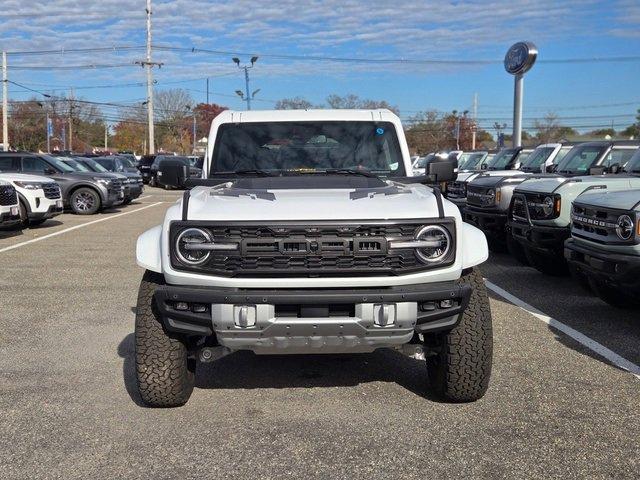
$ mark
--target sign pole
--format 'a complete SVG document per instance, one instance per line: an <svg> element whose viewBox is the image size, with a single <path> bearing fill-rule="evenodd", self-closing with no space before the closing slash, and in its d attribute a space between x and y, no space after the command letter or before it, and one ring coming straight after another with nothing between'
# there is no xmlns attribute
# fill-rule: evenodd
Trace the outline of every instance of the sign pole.
<svg viewBox="0 0 640 480"><path fill-rule="evenodd" d="M536 46L531 42L518 42L511 46L505 56L504 65L506 71L514 76L514 94L513 117L512 143L514 148L521 146L522 132L522 115L524 74L530 70L537 59L538 51Z"/></svg>
<svg viewBox="0 0 640 480"><path fill-rule="evenodd" d="M514 76L514 102L513 121L512 144L514 148L521 146L522 128L522 117L523 95L523 84L524 74L518 74Z"/></svg>

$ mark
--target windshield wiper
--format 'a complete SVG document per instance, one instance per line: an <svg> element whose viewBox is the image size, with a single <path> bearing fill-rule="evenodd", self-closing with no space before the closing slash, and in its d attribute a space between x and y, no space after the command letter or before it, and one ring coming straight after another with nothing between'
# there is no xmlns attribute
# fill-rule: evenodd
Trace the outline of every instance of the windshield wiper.
<svg viewBox="0 0 640 480"><path fill-rule="evenodd" d="M343 168L336 168L330 169L319 170L311 173L320 174L337 174L356 175L363 176L371 178L380 178L376 174L366 171L358 170Z"/></svg>
<svg viewBox="0 0 640 480"><path fill-rule="evenodd" d="M273 176L276 174L267 170L253 169L245 169L243 170L237 170L223 171L211 172L210 176L211 175L221 175L219 176L226 175L250 175L269 176Z"/></svg>

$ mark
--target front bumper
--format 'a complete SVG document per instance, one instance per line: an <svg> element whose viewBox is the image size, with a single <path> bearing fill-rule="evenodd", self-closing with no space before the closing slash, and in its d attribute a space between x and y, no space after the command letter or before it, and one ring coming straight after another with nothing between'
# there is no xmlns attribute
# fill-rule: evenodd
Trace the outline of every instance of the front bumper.
<svg viewBox="0 0 640 480"><path fill-rule="evenodd" d="M595 249L581 244L572 238L565 243L564 255L568 262L580 272L588 276L595 277L607 284L627 290L627 294L640 295L640 256L618 254Z"/></svg>
<svg viewBox="0 0 640 480"><path fill-rule="evenodd" d="M467 285L457 285L453 282L439 283L384 288L340 289L278 289L274 290L171 286L162 286L155 292L155 300L167 330L189 335L208 336L215 334L218 343L232 350L250 350L262 354L370 352L377 348L398 346L409 342L416 333L426 333L454 328L468 304L472 289Z"/></svg>
<svg viewBox="0 0 640 480"><path fill-rule="evenodd" d="M140 171L140 174L143 180L144 185L145 184L148 184L151 177L152 176L150 171Z"/></svg>
<svg viewBox="0 0 640 480"><path fill-rule="evenodd" d="M569 226L563 227L533 225L511 220L507 222L515 239L529 248L550 254L562 253L563 246L566 239L570 238L570 230Z"/></svg>
<svg viewBox="0 0 640 480"><path fill-rule="evenodd" d="M498 237L502 236L506 233L508 216L507 212L493 211L481 211L467 206L463 214L464 220L480 229L486 234Z"/></svg>
<svg viewBox="0 0 640 480"><path fill-rule="evenodd" d="M0 227L8 227L13 226L20 223L21 221L18 206L11 207L6 211L0 213Z"/></svg>
<svg viewBox="0 0 640 480"><path fill-rule="evenodd" d="M29 220L40 220L52 218L62 213L64 209L62 204L62 200L57 201L53 200L48 207L43 208L45 209L40 208L36 211L31 211L27 214Z"/></svg>

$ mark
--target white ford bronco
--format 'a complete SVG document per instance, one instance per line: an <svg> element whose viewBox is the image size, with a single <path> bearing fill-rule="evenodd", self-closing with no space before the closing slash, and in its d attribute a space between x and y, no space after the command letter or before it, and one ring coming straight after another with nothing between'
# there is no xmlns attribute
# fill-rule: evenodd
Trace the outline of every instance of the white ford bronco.
<svg viewBox="0 0 640 480"><path fill-rule="evenodd" d="M488 258L487 240L480 230L463 222L457 207L442 197L436 185L454 179L454 165L446 160L431 163L425 176L412 177L410 155L399 118L387 110L225 111L213 120L201 179L186 181L191 188L167 211L163 224L144 232L137 241L137 263L146 270L140 286L135 325L135 348L138 388L142 399L148 406L165 407L183 405L193 392L196 363L212 361L238 350L248 350L258 354L316 354L363 353L390 347L425 362L431 388L447 401L462 402L479 400L487 390L492 364L492 332L490 308L482 276L476 267ZM177 166L162 172L177 184L190 174Z"/></svg>

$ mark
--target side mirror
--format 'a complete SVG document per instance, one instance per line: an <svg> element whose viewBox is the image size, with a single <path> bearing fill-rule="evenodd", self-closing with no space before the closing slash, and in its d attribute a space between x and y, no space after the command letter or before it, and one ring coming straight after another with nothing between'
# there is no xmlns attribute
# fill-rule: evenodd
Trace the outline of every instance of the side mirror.
<svg viewBox="0 0 640 480"><path fill-rule="evenodd" d="M481 166L481 170L487 170L488 166L488 164L487 163L483 163Z"/></svg>
<svg viewBox="0 0 640 480"><path fill-rule="evenodd" d="M54 168L50 167L46 167L44 170L44 174L49 175L54 175L57 173L58 173Z"/></svg>
<svg viewBox="0 0 640 480"><path fill-rule="evenodd" d="M180 161L165 161L158 169L158 182L165 186L184 187L185 182L189 177L189 168Z"/></svg>
<svg viewBox="0 0 640 480"><path fill-rule="evenodd" d="M548 173L553 173L555 169L555 165L553 164L549 165L548 164L545 168L545 172Z"/></svg>
<svg viewBox="0 0 640 480"><path fill-rule="evenodd" d="M598 166L596 167L591 167L589 170L589 175L603 175L605 172L606 174L606 167L602 166Z"/></svg>
<svg viewBox="0 0 640 480"><path fill-rule="evenodd" d="M457 160L450 161L449 159L444 161L435 161L428 164L426 173L428 177L432 178L434 183L449 182L454 181L457 177Z"/></svg>
<svg viewBox="0 0 640 480"><path fill-rule="evenodd" d="M610 166L607 173L616 174L620 172L620 165L617 163L615 163Z"/></svg>

